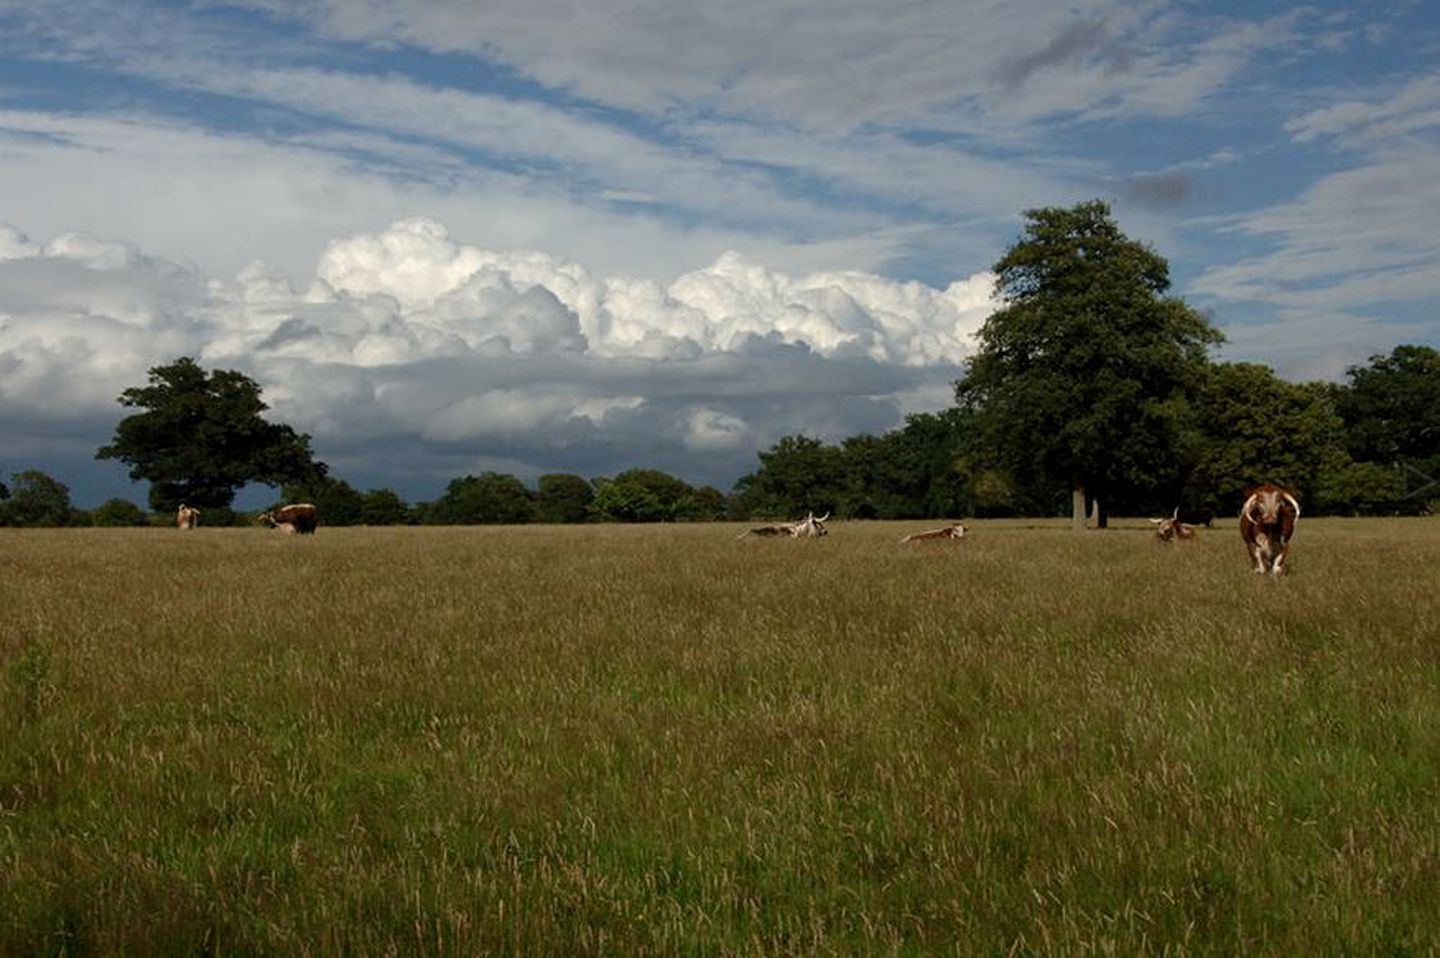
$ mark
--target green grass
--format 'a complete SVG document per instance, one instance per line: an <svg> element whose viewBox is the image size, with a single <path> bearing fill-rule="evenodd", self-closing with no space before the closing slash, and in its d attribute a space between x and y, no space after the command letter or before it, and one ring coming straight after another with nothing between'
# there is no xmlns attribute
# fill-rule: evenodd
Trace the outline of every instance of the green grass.
<svg viewBox="0 0 1440 958"><path fill-rule="evenodd" d="M636 955L1019 954L1427 955L1440 948L1440 524L1432 520L1301 520L1290 577L1275 581L1250 574L1233 521L1191 543L1160 545L1139 524L1076 537L1059 523L977 522L965 541L901 546L894 540L924 524L838 523L823 541L735 540L741 526L322 529L313 539L245 529L4 531L0 541L0 954L175 953Z"/></svg>

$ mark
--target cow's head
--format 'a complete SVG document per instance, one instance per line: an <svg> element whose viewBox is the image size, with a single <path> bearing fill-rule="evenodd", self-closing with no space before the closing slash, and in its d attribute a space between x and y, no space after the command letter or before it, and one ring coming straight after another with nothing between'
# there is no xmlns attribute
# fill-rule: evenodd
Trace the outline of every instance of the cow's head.
<svg viewBox="0 0 1440 958"><path fill-rule="evenodd" d="M1270 526L1280 522L1284 513L1289 511L1293 518L1299 518L1300 508L1294 496L1283 488L1268 483L1262 486L1246 489L1247 498L1242 509L1242 515L1257 525Z"/></svg>
<svg viewBox="0 0 1440 958"><path fill-rule="evenodd" d="M830 512L821 517L815 517L813 511L808 513L806 519L796 523L792 527L794 537L818 537L828 535L828 531L823 523L829 518Z"/></svg>

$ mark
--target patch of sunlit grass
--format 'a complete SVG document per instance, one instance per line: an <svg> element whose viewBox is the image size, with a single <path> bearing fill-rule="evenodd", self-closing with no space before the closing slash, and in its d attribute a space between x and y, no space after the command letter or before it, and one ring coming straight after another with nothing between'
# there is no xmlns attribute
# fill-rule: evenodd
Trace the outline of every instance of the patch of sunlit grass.
<svg viewBox="0 0 1440 958"><path fill-rule="evenodd" d="M1425 569L1435 567L1440 540L1431 520L1306 520L1295 542L1294 574L1277 581L1249 574L1233 522L1190 543L1158 544L1140 522L1076 537L1061 523L977 522L963 541L898 545L911 524L839 523L817 541L736 540L733 526L322 529L313 539L231 529L4 532L0 559L0 951L628 954L1049 952L1422 953L1440 934L1433 889L1440 886L1440 629Z"/></svg>

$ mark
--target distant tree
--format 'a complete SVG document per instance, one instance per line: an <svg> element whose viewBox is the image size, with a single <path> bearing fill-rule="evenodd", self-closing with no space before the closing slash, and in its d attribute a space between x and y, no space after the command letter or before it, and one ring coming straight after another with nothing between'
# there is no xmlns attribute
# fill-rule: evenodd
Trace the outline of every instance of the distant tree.
<svg viewBox="0 0 1440 958"><path fill-rule="evenodd" d="M252 481L275 485L311 479L324 473L324 465L313 461L308 436L296 432L289 426L267 422L260 414L267 409L257 383L235 370L218 370L208 373L188 357L149 370L149 386L126 389L118 400L123 406L146 410L120 420L112 443L97 450L97 459L118 459L130 465L130 478L151 481L150 506L157 512L172 512L182 502L199 508L229 506L239 488Z"/></svg>
<svg viewBox="0 0 1440 958"><path fill-rule="evenodd" d="M1204 374L1207 348L1222 337L1203 317L1179 299L1165 296L1170 284L1167 260L1120 232L1106 203L1096 200L1065 208L1027 210L1025 233L994 266L1004 305L987 319L979 334L979 348L957 386L957 400L978 431L978 446L1011 480L1023 487L1062 485L1073 491L1078 510L1087 496L1095 502L1103 526L1107 500L1136 490L1173 484L1181 470L1187 398Z"/></svg>
<svg viewBox="0 0 1440 958"><path fill-rule="evenodd" d="M538 480L536 499L537 517L539 521L549 523L578 523L586 521L596 492L590 482L578 475L558 473L543 475Z"/></svg>
<svg viewBox="0 0 1440 958"><path fill-rule="evenodd" d="M9 498L0 507L0 525L26 527L70 526L75 518L69 495L69 487L39 470L27 470L12 474L12 485Z"/></svg>
<svg viewBox="0 0 1440 958"><path fill-rule="evenodd" d="M1333 409L1328 389L1318 384L1296 384L1279 379L1268 366L1245 363L1213 364L1196 398L1198 444L1194 463L1180 498L1185 504L1223 512L1238 511L1246 487L1271 481L1296 491L1309 512L1344 507L1344 503L1326 499L1325 490L1337 491L1353 461L1346 450L1343 425Z"/></svg>
<svg viewBox="0 0 1440 958"><path fill-rule="evenodd" d="M727 518L730 507L728 496L712 486L707 485L693 488L675 504L672 511L674 519L678 521L718 521Z"/></svg>
<svg viewBox="0 0 1440 958"><path fill-rule="evenodd" d="M602 478L597 478L593 483L595 494L590 506L591 515L599 521L645 523L665 521L671 517L670 511L657 494L641 482Z"/></svg>
<svg viewBox="0 0 1440 958"><path fill-rule="evenodd" d="M328 526L349 526L363 522L364 496L344 480L327 476L317 476L308 480L284 484L281 495L286 503L308 502L315 505L321 521Z"/></svg>
<svg viewBox="0 0 1440 958"><path fill-rule="evenodd" d="M91 521L95 526L112 527L146 526L150 521L146 512L129 500L118 498L111 498L91 512Z"/></svg>
<svg viewBox="0 0 1440 958"><path fill-rule="evenodd" d="M878 437L861 435L845 440L841 446L845 482L837 513L844 517L890 519L968 515L963 478L957 468L961 452L960 415L955 409L936 414L908 415L904 426Z"/></svg>
<svg viewBox="0 0 1440 958"><path fill-rule="evenodd" d="M406 524L411 521L411 511L402 498L391 489L373 489L366 492L362 498L360 520L363 524L376 526Z"/></svg>
<svg viewBox="0 0 1440 958"><path fill-rule="evenodd" d="M478 476L468 475L449 482L445 494L426 507L422 521L433 524L512 524L527 523L533 520L533 505L528 491L520 480L511 475L486 471Z"/></svg>
<svg viewBox="0 0 1440 958"><path fill-rule="evenodd" d="M783 438L768 450L759 453L760 466L757 471L741 478L736 484L736 492L747 515L780 517L805 515L809 510L817 513L836 512L844 496L846 485L846 470L842 449L802 435Z"/></svg>
<svg viewBox="0 0 1440 958"><path fill-rule="evenodd" d="M1426 346L1400 345L1389 354L1372 356L1367 366L1353 366L1347 371L1348 385L1336 391L1336 409L1345 424L1348 448L1354 459L1409 469L1411 484L1421 488L1430 477L1440 477L1440 351ZM1430 497L1440 497L1440 488L1431 487Z"/></svg>
<svg viewBox="0 0 1440 958"><path fill-rule="evenodd" d="M613 479L617 483L636 486L650 492L660 505L661 521L675 520L687 508L695 493L695 489L683 480L662 471L653 469L635 468L620 473Z"/></svg>

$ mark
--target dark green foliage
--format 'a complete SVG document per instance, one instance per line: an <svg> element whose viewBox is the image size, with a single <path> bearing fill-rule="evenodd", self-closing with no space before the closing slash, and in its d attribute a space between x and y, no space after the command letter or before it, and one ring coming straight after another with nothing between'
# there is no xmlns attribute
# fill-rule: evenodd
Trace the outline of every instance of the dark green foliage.
<svg viewBox="0 0 1440 958"><path fill-rule="evenodd" d="M602 521L634 522L707 521L725 517L727 504L724 494L710 487L695 488L679 478L655 469L630 469L610 479L600 478L593 483L594 495L589 507L592 516Z"/></svg>
<svg viewBox="0 0 1440 958"><path fill-rule="evenodd" d="M1093 499L1119 499L1178 482L1181 472L1188 396L1198 386L1206 365L1206 349L1222 337L1204 318L1179 299L1165 296L1170 284L1166 259L1120 233L1105 202L1090 201L1069 209L1051 208L1026 211L1026 233L994 267L1006 305L990 316L979 333L980 347L957 386L957 400L976 432L971 448L1023 488L1083 488Z"/></svg>
<svg viewBox="0 0 1440 958"><path fill-rule="evenodd" d="M368 525L393 525L406 524L412 521L412 513L402 498L391 489L371 489L363 495L361 506L361 523Z"/></svg>
<svg viewBox="0 0 1440 958"><path fill-rule="evenodd" d="M363 522L365 497L342 478L317 477L307 481L285 484L281 492L285 503L308 502L315 505L319 515L327 526L343 526L356 525Z"/></svg>
<svg viewBox="0 0 1440 958"><path fill-rule="evenodd" d="M109 499L91 513L91 521L96 526L111 527L144 526L150 521L147 513L131 501L117 497Z"/></svg>
<svg viewBox="0 0 1440 958"><path fill-rule="evenodd" d="M863 436L849 438L841 445L846 484L837 512L841 517L889 519L958 516L970 513L961 476L956 467L961 450L960 415L955 409L939 413L908 416L904 427L879 437Z"/></svg>
<svg viewBox="0 0 1440 958"><path fill-rule="evenodd" d="M772 517L802 516L811 511L818 514L835 513L844 498L847 482L843 450L814 438L797 435L783 438L769 450L759 453L760 467L758 471L741 478L736 484L736 490L746 512L751 516Z"/></svg>
<svg viewBox="0 0 1440 958"><path fill-rule="evenodd" d="M731 503L726 495L716 488L707 485L693 489L676 503L673 512L673 518L677 521L719 521L728 517Z"/></svg>
<svg viewBox="0 0 1440 958"><path fill-rule="evenodd" d="M601 521L614 522L661 522L670 518L669 511L656 493L646 486L638 482L599 478L594 481L595 494L590 507L592 514Z"/></svg>
<svg viewBox="0 0 1440 958"><path fill-rule="evenodd" d="M69 487L39 470L27 470L12 474L12 486L9 499L0 504L0 526L37 527L74 525L76 516L70 501Z"/></svg>
<svg viewBox="0 0 1440 958"><path fill-rule="evenodd" d="M157 512L173 511L182 502L201 508L230 505L237 490L251 481L274 485L311 479L325 468L313 460L308 436L296 433L290 426L266 422L260 414L267 409L257 383L233 369L207 372L187 356L167 366L157 366L149 370L149 386L126 389L118 400L123 406L146 410L120 420L112 444L99 448L97 459L118 459L130 465L130 478L151 481L150 506Z"/></svg>
<svg viewBox="0 0 1440 958"><path fill-rule="evenodd" d="M539 477L536 498L537 517L539 521L549 523L578 523L586 521L590 514L590 507L596 493L591 484L581 476L570 474L547 474Z"/></svg>
<svg viewBox="0 0 1440 958"><path fill-rule="evenodd" d="M487 471L478 476L468 475L451 481L442 497L425 507L422 519L426 524L513 524L530 522L533 518L533 505L528 491L520 480L511 475Z"/></svg>
<svg viewBox="0 0 1440 958"><path fill-rule="evenodd" d="M1246 487L1270 481L1295 491L1306 508L1322 505L1316 498L1324 477L1344 471L1351 463L1344 445L1343 425L1333 411L1326 387L1291 383L1278 378L1268 366L1243 363L1212 364L1196 397L1198 446L1184 499L1187 505L1210 507L1221 513L1238 510Z"/></svg>
<svg viewBox="0 0 1440 958"><path fill-rule="evenodd" d="M1405 345L1396 347L1389 356L1372 356L1368 365L1351 367L1347 372L1350 385L1337 391L1336 409L1345 424L1349 449L1356 460L1409 466L1413 472L1430 476L1440 475L1440 352L1427 346ZM1440 498L1440 488L1431 493Z"/></svg>

